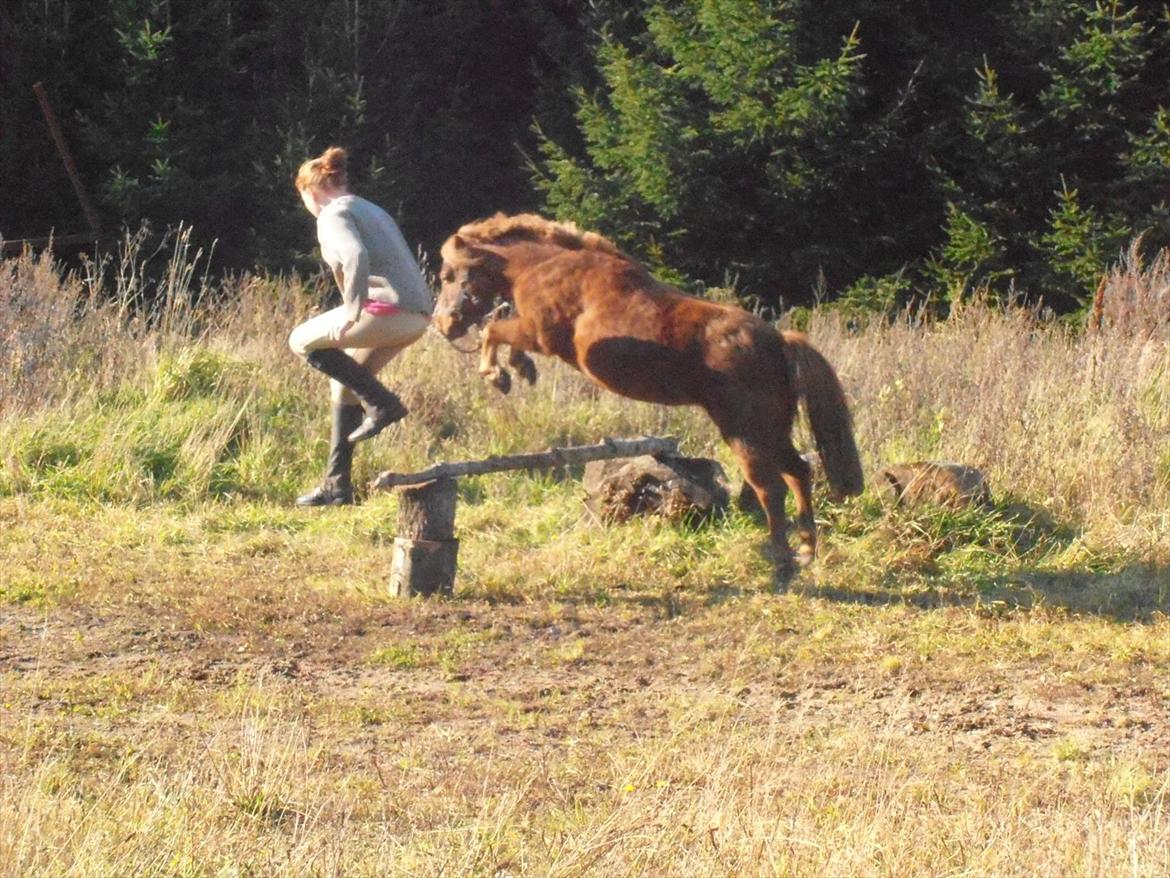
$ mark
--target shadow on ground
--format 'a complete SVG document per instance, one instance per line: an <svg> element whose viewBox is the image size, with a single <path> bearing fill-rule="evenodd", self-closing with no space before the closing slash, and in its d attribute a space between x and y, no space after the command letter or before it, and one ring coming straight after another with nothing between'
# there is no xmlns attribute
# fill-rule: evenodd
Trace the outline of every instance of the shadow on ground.
<svg viewBox="0 0 1170 878"><path fill-rule="evenodd" d="M976 590L951 585L944 578L935 583L926 583L914 590L825 586L797 580L790 585L792 593L836 601L868 605L909 605L924 609L957 606L979 608L990 613L1042 607L1063 609L1070 612L1103 616L1122 622L1147 622L1160 615L1170 615L1170 567L1135 565L1114 573L1068 573L1058 574L1022 569L1012 574L986 578Z"/></svg>
<svg viewBox="0 0 1170 878"><path fill-rule="evenodd" d="M1130 562L1123 558L1070 561L1064 555L1083 537L1080 528L1056 519L1046 510L1011 498L987 506L955 509L938 507L904 508L866 497L848 511L832 511L820 535L852 557L847 566L869 571L854 584L824 583L816 566L807 571L779 569L774 577L772 590L866 605L903 604L928 609L946 606L976 607L991 612L1044 607L1107 617L1124 622L1147 621L1160 614L1170 616L1170 565ZM708 601L716 604L730 597L726 589L713 590ZM967 565L965 557L980 556ZM1102 569L1083 569L1093 563Z"/></svg>

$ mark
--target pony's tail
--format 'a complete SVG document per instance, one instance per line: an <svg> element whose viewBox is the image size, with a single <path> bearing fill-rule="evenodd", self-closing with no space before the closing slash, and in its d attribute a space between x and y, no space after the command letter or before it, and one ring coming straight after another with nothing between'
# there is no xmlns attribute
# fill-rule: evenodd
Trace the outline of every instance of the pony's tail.
<svg viewBox="0 0 1170 878"><path fill-rule="evenodd" d="M848 410L843 389L832 366L810 343L802 332L782 331L785 352L798 394L803 400L813 434L830 486L839 497L862 493L864 480L859 456L853 435L852 420Z"/></svg>

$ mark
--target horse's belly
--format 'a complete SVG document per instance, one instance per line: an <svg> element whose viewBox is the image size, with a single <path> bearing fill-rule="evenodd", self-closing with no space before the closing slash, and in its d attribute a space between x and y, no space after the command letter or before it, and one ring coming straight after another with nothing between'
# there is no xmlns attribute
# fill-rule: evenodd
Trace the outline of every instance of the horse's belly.
<svg viewBox="0 0 1170 878"><path fill-rule="evenodd" d="M583 371L600 385L620 395L641 401L661 404L678 405L701 402L715 377L703 366L701 356L673 349L656 342L626 336L601 339L593 342L583 351L578 351L578 363Z"/></svg>

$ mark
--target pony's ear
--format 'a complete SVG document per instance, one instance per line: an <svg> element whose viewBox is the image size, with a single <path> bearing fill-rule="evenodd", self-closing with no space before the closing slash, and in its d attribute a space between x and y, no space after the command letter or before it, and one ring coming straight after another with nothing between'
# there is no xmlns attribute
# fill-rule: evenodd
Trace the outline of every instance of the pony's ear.
<svg viewBox="0 0 1170 878"><path fill-rule="evenodd" d="M444 259L455 263L467 265L474 264L483 259L486 254L481 249L480 245L472 239L466 238L463 234L455 233L443 244L441 251Z"/></svg>
<svg viewBox="0 0 1170 878"><path fill-rule="evenodd" d="M451 250L459 255L459 259L467 264L477 264L501 255L500 248L480 241L469 240L456 233L450 241Z"/></svg>

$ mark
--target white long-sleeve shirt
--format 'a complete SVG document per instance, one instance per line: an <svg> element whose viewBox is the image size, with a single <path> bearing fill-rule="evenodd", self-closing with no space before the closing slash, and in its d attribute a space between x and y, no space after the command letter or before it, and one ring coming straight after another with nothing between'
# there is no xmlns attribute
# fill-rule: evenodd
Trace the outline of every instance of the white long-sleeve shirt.
<svg viewBox="0 0 1170 878"><path fill-rule="evenodd" d="M417 263L397 225L387 212L366 199L351 194L335 198L322 208L317 218L318 238L323 257L332 270L340 288L347 317L355 322L361 315L363 305L370 299L393 303L403 310L430 315L433 306L432 297Z"/></svg>

